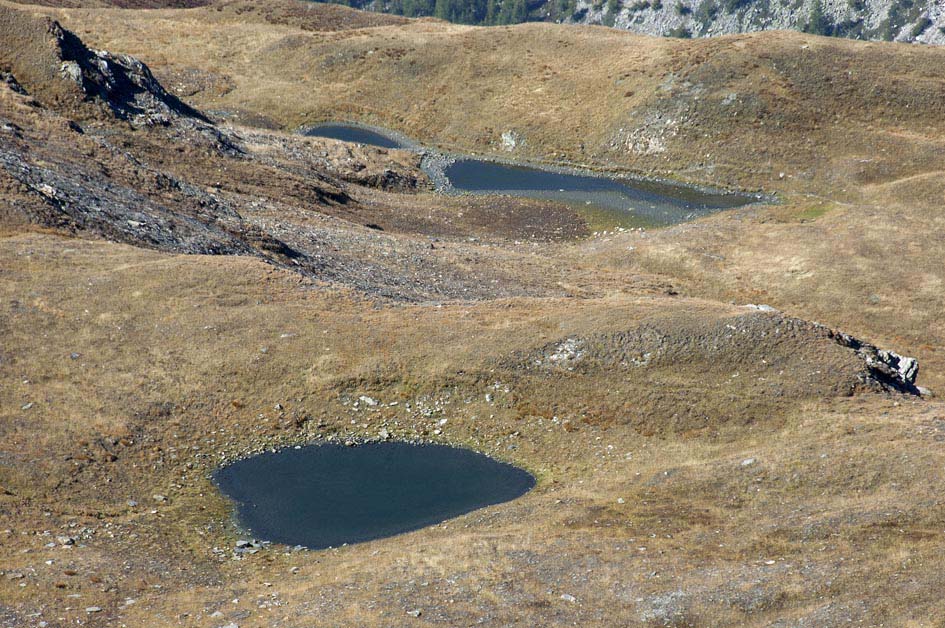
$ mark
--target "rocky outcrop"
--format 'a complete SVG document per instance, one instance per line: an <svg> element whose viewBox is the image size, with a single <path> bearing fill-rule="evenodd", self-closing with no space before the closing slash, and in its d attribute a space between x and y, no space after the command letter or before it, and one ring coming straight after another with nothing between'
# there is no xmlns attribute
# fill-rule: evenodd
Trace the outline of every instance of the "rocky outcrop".
<svg viewBox="0 0 945 628"><path fill-rule="evenodd" d="M919 369L919 362L914 358L903 356L891 351L880 349L874 345L862 341L847 334L838 331L828 330L828 335L834 339L840 345L852 349L864 362L869 371L871 378L885 387L912 394L919 394L920 390L915 384Z"/></svg>
<svg viewBox="0 0 945 628"><path fill-rule="evenodd" d="M93 50L88 48L74 35L53 21L51 31L61 49L60 75L66 80L74 82L88 100L93 100L108 108L114 116L130 122L136 126L168 125L175 117L184 116L208 122L203 115L167 92L154 77L148 67L136 58L123 54L116 54L103 50Z"/></svg>
<svg viewBox="0 0 945 628"><path fill-rule="evenodd" d="M174 127L173 132L189 134L193 140L210 145L219 152L239 154L241 150L235 137L218 129L201 113L165 90L144 63L128 55L90 49L75 35L50 18L37 16L6 6L0 6L0 74L9 88L20 93L29 93L38 103L55 110L62 115L82 121L98 119L122 120L137 128L152 127Z"/></svg>

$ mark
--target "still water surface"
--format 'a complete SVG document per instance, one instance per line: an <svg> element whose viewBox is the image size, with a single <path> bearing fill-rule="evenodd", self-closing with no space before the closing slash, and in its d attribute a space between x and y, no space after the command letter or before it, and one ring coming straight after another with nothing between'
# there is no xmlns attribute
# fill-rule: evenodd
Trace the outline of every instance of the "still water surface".
<svg viewBox="0 0 945 628"><path fill-rule="evenodd" d="M384 442L348 447L341 445L315 445L260 454L223 467L214 474L214 482L236 505L238 519L243 527L263 540L318 549L386 537L434 524L483 507L508 501L524 494L534 486L536 480L526 471L469 450L439 445Z"/></svg>

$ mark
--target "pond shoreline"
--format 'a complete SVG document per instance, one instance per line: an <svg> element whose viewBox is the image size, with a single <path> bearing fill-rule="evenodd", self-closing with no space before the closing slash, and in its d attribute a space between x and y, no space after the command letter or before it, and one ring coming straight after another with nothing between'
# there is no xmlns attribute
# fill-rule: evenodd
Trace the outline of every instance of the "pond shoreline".
<svg viewBox="0 0 945 628"><path fill-rule="evenodd" d="M338 140L365 143L359 132L376 135L385 143L398 144L388 149L412 151L420 156L420 168L430 178L436 193L454 196L469 195L521 197L561 203L583 214L589 225L594 221L613 227L662 227L689 221L711 213L763 203L778 202L775 196L759 192L751 193L652 177L643 177L622 172L589 169L567 164L550 164L491 154L462 153L426 147L401 133L381 127L355 122L328 122L320 124L304 126L297 131L306 135L317 136L321 127L331 131L323 136ZM480 168L483 181L505 181L505 185L482 185L478 183L465 187L456 183L450 169L464 171L467 180L476 180L476 175L468 172ZM503 168L516 172L523 182L522 187L509 185L510 172L502 172ZM344 138L345 127L352 130L351 140ZM562 180L551 183L556 175ZM529 180L533 186L524 185Z"/></svg>

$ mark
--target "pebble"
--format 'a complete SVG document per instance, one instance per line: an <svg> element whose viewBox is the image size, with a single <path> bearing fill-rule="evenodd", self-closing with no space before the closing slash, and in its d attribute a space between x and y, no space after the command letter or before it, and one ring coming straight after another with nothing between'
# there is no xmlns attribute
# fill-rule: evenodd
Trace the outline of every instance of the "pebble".
<svg viewBox="0 0 945 628"><path fill-rule="evenodd" d="M563 594L560 596L562 600L572 603L576 602L576 598L572 595L568 594Z"/></svg>
<svg viewBox="0 0 945 628"><path fill-rule="evenodd" d="M423 612L419 609L415 609L417 610L413 610L407 611L407 615L409 615L413 617L420 617L422 613Z"/></svg>
<svg viewBox="0 0 945 628"><path fill-rule="evenodd" d="M159 494L156 494L151 497L156 501L159 502L163 502L167 501L167 497L163 495Z"/></svg>
<svg viewBox="0 0 945 628"><path fill-rule="evenodd" d="M31 409L34 405L33 401L28 403L21 406L21 410L25 411Z"/></svg>
<svg viewBox="0 0 945 628"><path fill-rule="evenodd" d="M752 465L756 462L756 458L747 458L740 463L743 467Z"/></svg>
<svg viewBox="0 0 945 628"><path fill-rule="evenodd" d="M97 606L90 606L84 610L88 613L97 613L102 611L102 608Z"/></svg>

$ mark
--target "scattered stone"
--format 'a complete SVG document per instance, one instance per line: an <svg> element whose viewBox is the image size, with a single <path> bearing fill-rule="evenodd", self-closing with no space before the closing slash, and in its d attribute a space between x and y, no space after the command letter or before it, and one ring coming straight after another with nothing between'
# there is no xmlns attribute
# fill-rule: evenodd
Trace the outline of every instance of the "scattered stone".
<svg viewBox="0 0 945 628"><path fill-rule="evenodd" d="M237 555L248 554L254 554L264 547L265 544L254 539L252 540L241 540L237 541L235 550L234 551Z"/></svg>
<svg viewBox="0 0 945 628"><path fill-rule="evenodd" d="M25 411L30 409L35 405L32 401L21 406L21 410Z"/></svg>
<svg viewBox="0 0 945 628"><path fill-rule="evenodd" d="M617 501L618 504L625 504L625 499L621 497L622 498L618 498Z"/></svg>
<svg viewBox="0 0 945 628"><path fill-rule="evenodd" d="M407 615L409 615L416 618L420 617L422 615L422 611L419 609L415 609L417 610L411 610L407 611Z"/></svg>
<svg viewBox="0 0 945 628"><path fill-rule="evenodd" d="M562 600L572 603L574 603L577 601L575 597L575 596L568 594L563 594L560 596Z"/></svg>
<svg viewBox="0 0 945 628"><path fill-rule="evenodd" d="M371 397L365 395L361 395L358 400L362 403L370 407L376 407L379 402Z"/></svg>
<svg viewBox="0 0 945 628"><path fill-rule="evenodd" d="M221 611L217 610L210 614L211 619L212 618L216 618L223 617L223 613Z"/></svg>
<svg viewBox="0 0 945 628"><path fill-rule="evenodd" d="M748 458L741 461L741 466L745 467L753 465L756 461L756 459L754 458Z"/></svg>
<svg viewBox="0 0 945 628"><path fill-rule="evenodd" d="M57 542L64 546L75 545L76 539L72 537L66 536L58 536L56 538Z"/></svg>
<svg viewBox="0 0 945 628"><path fill-rule="evenodd" d="M18 572L10 572L6 574L6 578L10 580L18 580L26 578L24 577L26 576L22 573Z"/></svg>
<svg viewBox="0 0 945 628"><path fill-rule="evenodd" d="M96 606L90 606L84 610L88 613L98 613L104 610L100 607Z"/></svg>
<svg viewBox="0 0 945 628"><path fill-rule="evenodd" d="M152 496L153 500L159 502L165 502L167 501L167 497L161 494L156 494Z"/></svg>
<svg viewBox="0 0 945 628"><path fill-rule="evenodd" d="M137 506L138 506L138 502L134 500L128 500L127 503L128 506L133 508Z"/></svg>

